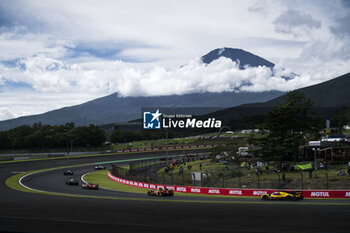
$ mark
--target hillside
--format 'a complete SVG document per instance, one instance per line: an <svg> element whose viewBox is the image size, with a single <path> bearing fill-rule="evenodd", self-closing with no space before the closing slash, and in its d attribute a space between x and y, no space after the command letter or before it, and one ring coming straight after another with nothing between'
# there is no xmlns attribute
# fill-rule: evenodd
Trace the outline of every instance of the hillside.
<svg viewBox="0 0 350 233"><path fill-rule="evenodd" d="M93 123L98 125L119 122L126 122L141 117L141 108L154 106L165 107L196 107L221 108L225 108L239 105L243 103L252 103L266 101L274 98L283 94L283 92L273 91L268 92L252 93L245 92L239 93L230 92L218 93L202 93L182 95L157 96L153 97L119 97L118 94L114 94L87 102L83 104L59 109L37 115L27 116L0 122L0 130L6 130L17 126L26 124L31 125L36 122L40 121L44 124L52 124L50 125L64 124L67 122L73 122L77 125L81 125Z"/></svg>
<svg viewBox="0 0 350 233"><path fill-rule="evenodd" d="M350 73L341 76L325 82L318 84L299 89L297 91L303 92L307 98L309 98L315 101L314 108L314 112L318 113L327 114L331 112L344 106L350 106ZM223 119L225 123L229 122L231 119L245 116L249 116L265 114L269 110L276 106L280 103L283 103L285 95L282 95L274 99L261 103L245 104L238 106L225 109L203 116L204 117L210 116L219 119Z"/></svg>

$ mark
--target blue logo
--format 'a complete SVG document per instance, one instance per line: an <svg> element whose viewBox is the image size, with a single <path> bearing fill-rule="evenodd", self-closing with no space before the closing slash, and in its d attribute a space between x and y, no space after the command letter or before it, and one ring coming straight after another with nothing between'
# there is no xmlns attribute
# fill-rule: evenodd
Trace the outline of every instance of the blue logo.
<svg viewBox="0 0 350 233"><path fill-rule="evenodd" d="M156 112L143 112L143 128L146 129L160 129L161 127L161 117L162 113L159 113L159 109L158 108Z"/></svg>

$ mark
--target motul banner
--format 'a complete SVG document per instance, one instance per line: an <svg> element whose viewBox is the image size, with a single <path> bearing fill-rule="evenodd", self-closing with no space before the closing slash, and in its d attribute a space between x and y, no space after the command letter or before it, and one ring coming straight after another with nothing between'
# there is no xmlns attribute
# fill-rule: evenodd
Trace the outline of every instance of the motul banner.
<svg viewBox="0 0 350 233"><path fill-rule="evenodd" d="M214 188L192 187L184 186L166 185L152 184L122 179L114 176L108 171L108 177L113 180L119 183L132 186L149 189L165 188L172 189L176 192L198 194L220 195L237 196L253 196L259 197L264 194L269 194L275 192L281 191L282 190L262 189L240 189L218 188ZM306 198L350 198L350 190L303 190L303 196ZM293 191L291 190L284 190L287 191Z"/></svg>

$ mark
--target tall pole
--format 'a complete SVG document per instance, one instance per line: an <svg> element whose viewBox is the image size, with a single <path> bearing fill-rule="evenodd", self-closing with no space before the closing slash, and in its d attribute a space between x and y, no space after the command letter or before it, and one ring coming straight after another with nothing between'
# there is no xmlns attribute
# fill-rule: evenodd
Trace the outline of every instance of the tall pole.
<svg viewBox="0 0 350 233"><path fill-rule="evenodd" d="M168 159L168 132L166 128L166 162Z"/></svg>
<svg viewBox="0 0 350 233"><path fill-rule="evenodd" d="M316 157L316 148L313 148L314 154L314 165L315 173L315 177L317 177L317 170Z"/></svg>

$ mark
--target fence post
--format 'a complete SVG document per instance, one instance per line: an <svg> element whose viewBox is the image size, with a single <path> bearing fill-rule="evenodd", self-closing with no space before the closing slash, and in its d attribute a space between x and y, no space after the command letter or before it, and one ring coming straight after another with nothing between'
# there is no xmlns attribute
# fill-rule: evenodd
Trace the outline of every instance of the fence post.
<svg viewBox="0 0 350 233"><path fill-rule="evenodd" d="M303 184L303 176L302 171L300 171L301 179L301 189L303 190L304 189Z"/></svg>
<svg viewBox="0 0 350 233"><path fill-rule="evenodd" d="M225 175L223 173L222 186L224 189L225 187Z"/></svg>
<svg viewBox="0 0 350 233"><path fill-rule="evenodd" d="M195 177L196 179L195 174L196 173L192 173L193 177L193 182L194 186L196 186L196 182Z"/></svg>
<svg viewBox="0 0 350 233"><path fill-rule="evenodd" d="M203 173L201 171L201 187L203 187L203 182L202 184L203 178Z"/></svg>
<svg viewBox="0 0 350 233"><path fill-rule="evenodd" d="M239 188L241 188L241 174L239 172L239 177L238 175L239 181Z"/></svg>

